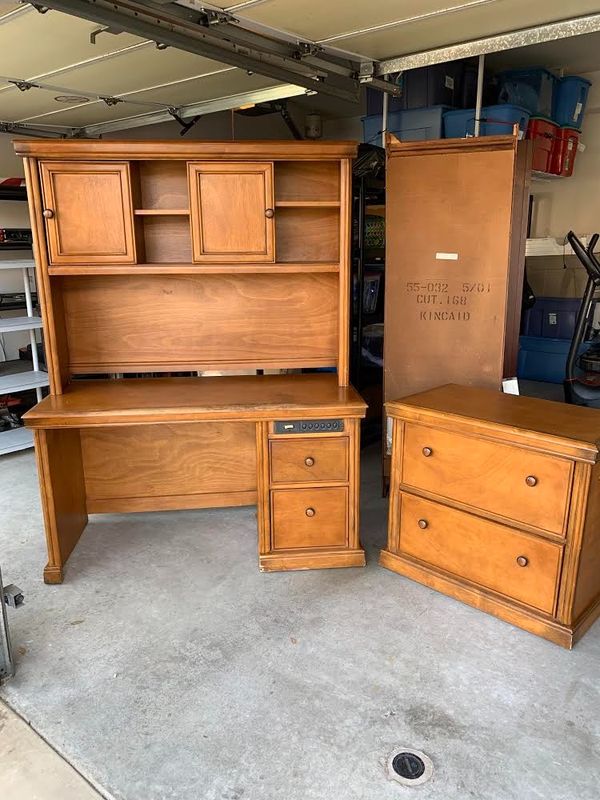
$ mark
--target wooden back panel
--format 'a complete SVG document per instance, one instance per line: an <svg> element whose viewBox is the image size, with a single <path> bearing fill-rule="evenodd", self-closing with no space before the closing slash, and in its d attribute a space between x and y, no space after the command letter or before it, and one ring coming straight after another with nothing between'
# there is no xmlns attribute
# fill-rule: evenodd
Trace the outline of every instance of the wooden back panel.
<svg viewBox="0 0 600 800"><path fill-rule="evenodd" d="M511 270L510 266L515 172L515 151L513 147L475 148L466 139L464 145L453 142L439 152L426 146L392 154L388 161L386 223L387 237L385 332L385 399L390 400L450 382L499 388L503 373L508 311L507 299ZM511 293L513 305L518 299Z"/></svg>
<svg viewBox="0 0 600 800"><path fill-rule="evenodd" d="M197 369L282 368L336 365L338 356L338 289L337 274L308 274L270 275L173 275L71 276L61 278L70 373L159 371Z"/></svg>

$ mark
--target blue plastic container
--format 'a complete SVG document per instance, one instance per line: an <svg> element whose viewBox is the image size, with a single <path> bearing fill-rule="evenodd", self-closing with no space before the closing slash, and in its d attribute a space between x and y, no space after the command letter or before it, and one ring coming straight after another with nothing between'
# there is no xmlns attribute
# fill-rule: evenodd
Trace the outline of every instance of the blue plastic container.
<svg viewBox="0 0 600 800"><path fill-rule="evenodd" d="M426 108L402 110L388 113L388 131L394 134L403 141L412 141L438 139L442 139L444 113L449 110L447 106L434 106ZM363 128L363 143L380 144L382 125L382 115L369 115L362 118Z"/></svg>
<svg viewBox="0 0 600 800"><path fill-rule="evenodd" d="M553 111L554 94L558 79L553 73L543 67L531 68L504 71L498 75L499 89L499 102L519 106L528 110L530 114L543 116L551 118Z"/></svg>
<svg viewBox="0 0 600 800"><path fill-rule="evenodd" d="M533 306L526 311L523 319L522 334L529 337L543 337L557 339L566 339L570 341L574 333L575 322L581 302L580 298L567 298L537 297Z"/></svg>
<svg viewBox="0 0 600 800"><path fill-rule="evenodd" d="M591 81L577 76L568 76L559 80L554 94L553 117L554 121L561 126L567 126L572 128L581 129Z"/></svg>
<svg viewBox="0 0 600 800"><path fill-rule="evenodd" d="M553 339L544 337L520 336L517 372L518 378L530 380L541 381L560 384L564 381L565 375L567 358L571 343L569 339ZM578 353L584 352L588 347L590 343L582 343Z"/></svg>
<svg viewBox="0 0 600 800"><path fill-rule="evenodd" d="M525 136L530 115L526 108L505 104L482 107L480 123L480 135L486 136L505 135L512 135L514 124L519 124L522 136ZM444 115L444 138L462 138L474 135L475 125L475 109L447 111Z"/></svg>

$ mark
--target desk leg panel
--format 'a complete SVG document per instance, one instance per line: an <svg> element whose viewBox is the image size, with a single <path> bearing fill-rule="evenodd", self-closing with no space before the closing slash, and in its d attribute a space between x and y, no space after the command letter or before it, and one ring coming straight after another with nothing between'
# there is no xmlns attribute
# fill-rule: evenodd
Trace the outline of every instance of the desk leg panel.
<svg viewBox="0 0 600 800"><path fill-rule="evenodd" d="M35 441L35 448L40 486L41 501L44 519L48 552L48 562L44 570L44 581L51 584L62 583L64 575L64 567L87 524L86 497L79 430L39 429L34 431Z"/></svg>

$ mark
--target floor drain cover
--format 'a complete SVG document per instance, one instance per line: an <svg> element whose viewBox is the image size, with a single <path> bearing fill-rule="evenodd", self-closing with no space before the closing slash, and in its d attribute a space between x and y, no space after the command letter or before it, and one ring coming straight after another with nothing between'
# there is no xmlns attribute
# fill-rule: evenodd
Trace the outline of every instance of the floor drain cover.
<svg viewBox="0 0 600 800"><path fill-rule="evenodd" d="M422 752L409 748L396 748L388 759L388 777L404 785L409 786L421 785L430 779L433 773L433 764L430 758Z"/></svg>

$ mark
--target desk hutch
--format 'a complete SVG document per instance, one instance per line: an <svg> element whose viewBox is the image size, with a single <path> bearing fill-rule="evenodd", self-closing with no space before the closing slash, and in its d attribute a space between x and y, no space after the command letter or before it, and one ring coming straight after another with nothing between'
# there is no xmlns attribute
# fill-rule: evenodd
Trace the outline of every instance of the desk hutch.
<svg viewBox="0 0 600 800"><path fill-rule="evenodd" d="M257 504L260 569L277 570L364 565L358 532L359 431L366 404L348 384L350 189L353 143L17 140L15 151L24 158L47 346L51 394L25 416L34 433L48 546L45 582L61 583L66 562L87 523L89 513L141 511ZM258 370L334 368L332 372L181 377L181 372Z"/></svg>

